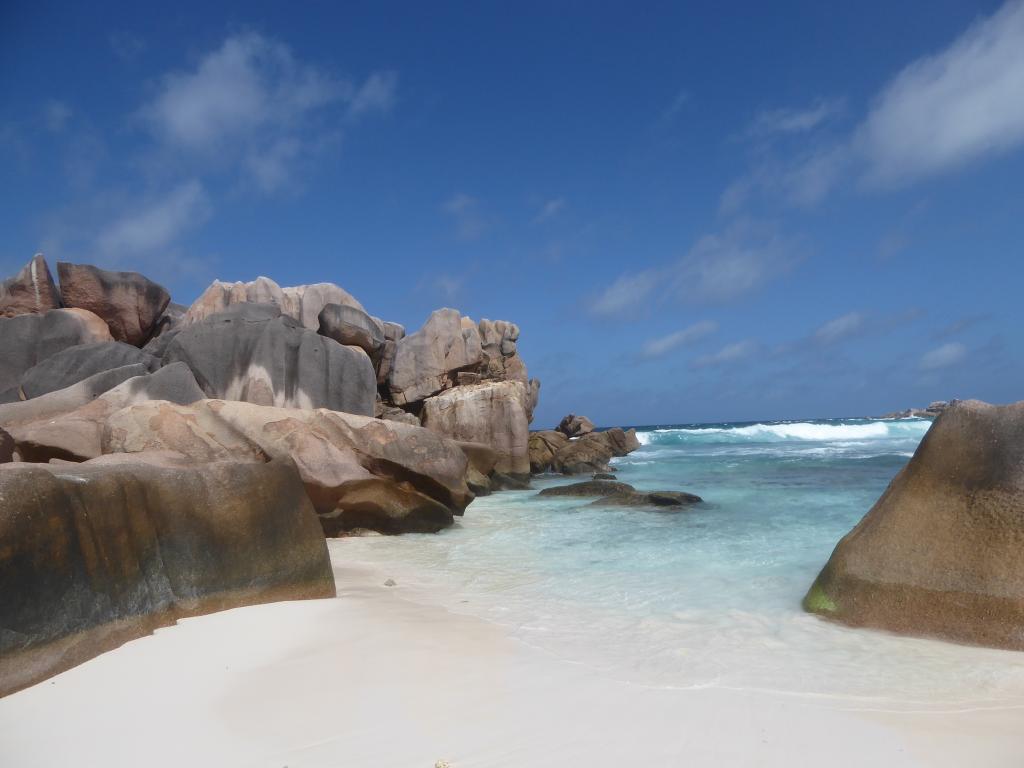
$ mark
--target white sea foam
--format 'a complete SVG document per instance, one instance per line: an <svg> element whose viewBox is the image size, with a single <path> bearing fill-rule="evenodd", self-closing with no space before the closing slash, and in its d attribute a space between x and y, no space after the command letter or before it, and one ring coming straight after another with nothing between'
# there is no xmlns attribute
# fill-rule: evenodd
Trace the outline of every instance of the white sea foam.
<svg viewBox="0 0 1024 768"><path fill-rule="evenodd" d="M743 426L676 428L661 428L637 433L641 445L659 445L689 442L762 442L807 441L821 442L874 440L892 438L907 438L920 439L930 427L931 421L917 419L894 421L865 421L857 423L829 423L795 422L759 423Z"/></svg>

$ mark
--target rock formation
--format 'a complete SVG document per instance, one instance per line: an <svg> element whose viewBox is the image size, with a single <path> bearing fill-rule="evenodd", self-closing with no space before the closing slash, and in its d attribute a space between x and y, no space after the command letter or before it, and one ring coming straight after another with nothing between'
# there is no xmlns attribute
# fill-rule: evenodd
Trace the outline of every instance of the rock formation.
<svg viewBox="0 0 1024 768"><path fill-rule="evenodd" d="M806 610L850 625L871 627L913 635L928 635L968 643L1024 650L1024 402L1006 406L993 406L972 400L953 404L936 419L912 458L869 512L840 542L803 601Z"/></svg>
<svg viewBox="0 0 1024 768"><path fill-rule="evenodd" d="M171 331L159 340L167 338L161 356L164 364L180 361L188 365L208 397L284 407L319 408L365 415L373 415L376 390L376 379L371 361L363 350L342 345L305 328L292 318L283 316L275 304L236 304L221 313Z"/></svg>
<svg viewBox="0 0 1024 768"><path fill-rule="evenodd" d="M578 437L593 432L596 426L585 416L578 416L574 414L569 414L562 419L557 428L558 431L570 438Z"/></svg>
<svg viewBox="0 0 1024 768"><path fill-rule="evenodd" d="M182 617L274 600L331 597L336 591L325 541L294 466L286 460L248 464L229 463L175 464L164 457L121 456L73 466L0 464L0 542L0 569L4 587L0 592L0 696L14 692Z"/></svg>
<svg viewBox="0 0 1024 768"><path fill-rule="evenodd" d="M21 378L29 369L53 355L69 347L87 343L112 340L106 324L98 317L90 312L79 309L55 309L41 314L25 314L9 318L0 318L0 402L10 402L23 399L20 389Z"/></svg>
<svg viewBox="0 0 1024 768"><path fill-rule="evenodd" d="M703 502L700 496L683 492L669 491L641 492L628 484L612 480L595 479L566 485L546 488L539 492L538 496L558 498L568 497L575 498L598 497L590 506L611 506L677 508Z"/></svg>
<svg viewBox="0 0 1024 768"><path fill-rule="evenodd" d="M106 341L89 343L66 348L47 358L25 372L21 379L21 388L25 398L30 399L71 386L95 374L129 365L142 364L149 372L156 367L157 361L151 355L136 347L118 341Z"/></svg>
<svg viewBox="0 0 1024 768"><path fill-rule="evenodd" d="M316 331L319 327L319 314L327 304L339 304L363 310L362 306L355 298L338 286L328 283L282 288L274 281L266 277L258 277L255 281L230 283L215 281L206 290L189 308L184 319L185 323L197 322L224 311L233 305L245 303L267 303L277 305L282 314L295 320L307 329Z"/></svg>
<svg viewBox="0 0 1024 768"><path fill-rule="evenodd" d="M388 386L393 403L400 406L417 403L455 385L458 372L478 369L483 359L479 333L475 325L467 318L463 318L453 309L435 310L421 329L398 340L388 379Z"/></svg>
<svg viewBox="0 0 1024 768"><path fill-rule="evenodd" d="M140 347L149 339L154 327L163 314L170 301L169 293L161 286L134 272L115 272L100 269L94 266L57 262L62 302L67 307L88 310L106 322L113 339Z"/></svg>
<svg viewBox="0 0 1024 768"><path fill-rule="evenodd" d="M599 432L591 432L571 440L561 430L543 431L531 434L529 438L529 460L531 471L535 474L550 472L566 474L590 474L610 471L609 462L613 457L623 457L640 446L634 429L626 430L617 427Z"/></svg>
<svg viewBox="0 0 1024 768"><path fill-rule="evenodd" d="M319 314L319 333L344 345L356 346L364 350L372 360L378 359L385 342L384 328L380 322L371 317L365 312L355 307L338 304L326 304Z"/></svg>
<svg viewBox="0 0 1024 768"><path fill-rule="evenodd" d="M12 317L23 314L40 314L60 307L60 295L55 285L47 264L42 254L36 254L24 268L15 276L0 282L0 317Z"/></svg>

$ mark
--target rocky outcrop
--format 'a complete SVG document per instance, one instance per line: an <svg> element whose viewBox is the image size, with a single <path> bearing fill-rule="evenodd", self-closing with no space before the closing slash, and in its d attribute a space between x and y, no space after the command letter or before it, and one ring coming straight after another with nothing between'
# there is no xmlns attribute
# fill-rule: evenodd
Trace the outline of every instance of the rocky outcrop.
<svg viewBox="0 0 1024 768"><path fill-rule="evenodd" d="M571 440L561 431L544 431L531 434L529 459L531 470L534 474L552 472L571 475L610 472L609 461L615 457L622 457L639 448L640 444L634 429L626 430L617 427L599 432L592 432Z"/></svg>
<svg viewBox="0 0 1024 768"><path fill-rule="evenodd" d="M456 387L426 400L421 417L423 427L456 440L483 444L491 447L496 453L495 470L500 473L527 478L530 472L528 449L529 429L525 406L526 388L522 381L501 381Z"/></svg>
<svg viewBox="0 0 1024 768"><path fill-rule="evenodd" d="M27 314L9 318L0 318L0 403L23 399L20 392L20 380L27 370L55 354L69 347L87 343L112 340L107 325L98 317L90 312L78 309L56 309L42 314Z"/></svg>
<svg viewBox="0 0 1024 768"><path fill-rule="evenodd" d="M539 492L538 496L558 498L581 498L598 497L590 506L615 506L636 507L679 508L703 502L700 496L683 492L667 491L641 492L628 484L612 480L595 479L572 484L546 488Z"/></svg>
<svg viewBox="0 0 1024 768"><path fill-rule="evenodd" d="M879 417L879 419L892 419L917 418L934 419L950 406L961 401L955 399L950 401L934 401L924 408L911 408L901 411L888 413Z"/></svg>
<svg viewBox="0 0 1024 768"><path fill-rule="evenodd" d="M452 523L454 515L461 515L473 496L466 484L468 460L458 445L423 428L327 410L304 410L263 407L246 403L205 400L188 407L158 402L144 403L118 411L105 422L103 453L171 450L202 462L229 458L239 461L262 461L267 456L287 456L294 461L328 536L357 528L371 528L387 533L436 531ZM374 493L381 501L374 506Z"/></svg>
<svg viewBox="0 0 1024 768"><path fill-rule="evenodd" d="M936 419L912 458L866 516L841 540L805 598L804 609L837 621L912 635L927 635L968 643L1024 650L1024 402L1006 406L992 406L974 400L953 404Z"/></svg>
<svg viewBox="0 0 1024 768"><path fill-rule="evenodd" d="M337 285L326 283L283 288L269 278L260 276L255 281L230 283L215 281L206 290L189 308L184 319L185 323L197 322L220 313L237 304L249 303L273 304L280 308L282 314L295 320L307 329L316 331L319 327L319 314L327 304L338 304L352 307L364 311L362 305L352 296Z"/></svg>
<svg viewBox="0 0 1024 768"><path fill-rule="evenodd" d="M384 329L381 323L370 316L365 312L355 307L338 304L327 304L319 314L319 333L344 345L355 346L364 350L372 360L378 360L385 342Z"/></svg>
<svg viewBox="0 0 1024 768"><path fill-rule="evenodd" d="M60 307L60 295L55 285L47 264L42 254L36 254L24 268L15 276L0 282L0 317L12 317L24 314L40 314Z"/></svg>
<svg viewBox="0 0 1024 768"><path fill-rule="evenodd" d="M14 450L15 446L13 438L4 430L0 428L0 464L11 462L14 458Z"/></svg>
<svg viewBox="0 0 1024 768"><path fill-rule="evenodd" d="M482 352L481 371L482 378L501 381L527 381L526 367L516 350L520 331L516 324L505 321L491 321L483 318L478 325L478 330Z"/></svg>
<svg viewBox="0 0 1024 768"><path fill-rule="evenodd" d="M476 495L486 495L492 492L492 479L498 458L496 451L488 444L465 441L456 441L468 459L467 484L471 491Z"/></svg>
<svg viewBox="0 0 1024 768"><path fill-rule="evenodd" d="M75 466L0 464L0 567L4 587L0 595L0 694L7 695L183 617L274 600L331 597L336 592L325 540L293 464L285 460L241 465L236 463L170 464L162 457L122 456Z"/></svg>
<svg viewBox="0 0 1024 768"><path fill-rule="evenodd" d="M345 346L305 328L292 318L283 316L278 306L267 304L238 304L221 313L171 332L162 352L163 364L179 361L189 366L206 396L281 407L320 408L372 416L376 394L376 379L371 361L361 349Z"/></svg>
<svg viewBox="0 0 1024 768"><path fill-rule="evenodd" d="M394 358L388 377L388 387L392 403L400 406L419 402L457 384L457 372L478 369L483 359L479 333L474 323L451 308L434 311L421 329L398 340Z"/></svg>
<svg viewBox="0 0 1024 768"><path fill-rule="evenodd" d="M121 342L107 341L72 346L57 352L31 368L21 378L21 389L27 400L71 386L96 374L130 365L143 365L149 372L157 366L156 359L139 348Z"/></svg>
<svg viewBox="0 0 1024 768"><path fill-rule="evenodd" d="M405 336L405 328L399 324L385 321L381 323L384 333L384 342L382 346L377 367L377 380L382 392L389 395L386 385L392 369L397 348L397 342Z"/></svg>
<svg viewBox="0 0 1024 768"><path fill-rule="evenodd" d="M88 310L106 322L113 339L140 347L149 339L154 327L163 314L170 301L170 295L163 287L135 272L117 272L100 269L94 266L57 262L62 302L67 307Z"/></svg>
<svg viewBox="0 0 1024 768"><path fill-rule="evenodd" d="M56 413L52 408L72 401L84 393L74 391L79 385L30 401L0 407L0 423L5 424L15 441L18 454L23 461L45 462L57 459L68 461L84 461L99 457L103 452L103 433L109 416L125 407L152 400L181 404L194 403L204 397L189 369L183 363L173 363L151 374L145 374L142 366L131 366L116 370L140 369L137 374L72 410ZM44 404L50 412L43 416L38 415L39 409L32 406L49 399L54 402Z"/></svg>
<svg viewBox="0 0 1024 768"><path fill-rule="evenodd" d="M585 416L578 416L574 414L570 414L562 418L558 426L557 430L570 438L578 437L593 432L596 426Z"/></svg>

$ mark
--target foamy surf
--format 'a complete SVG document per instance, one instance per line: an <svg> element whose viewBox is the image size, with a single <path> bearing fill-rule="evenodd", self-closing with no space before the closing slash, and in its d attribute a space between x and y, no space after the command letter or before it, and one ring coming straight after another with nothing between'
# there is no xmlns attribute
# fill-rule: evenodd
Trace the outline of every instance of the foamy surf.
<svg viewBox="0 0 1024 768"><path fill-rule="evenodd" d="M810 422L771 422L740 425L664 427L646 430L641 427L636 434L642 445L671 445L689 442L741 442L778 442L789 441L822 442L895 438L921 439L931 425L930 421L921 418L896 421L851 421L846 423Z"/></svg>

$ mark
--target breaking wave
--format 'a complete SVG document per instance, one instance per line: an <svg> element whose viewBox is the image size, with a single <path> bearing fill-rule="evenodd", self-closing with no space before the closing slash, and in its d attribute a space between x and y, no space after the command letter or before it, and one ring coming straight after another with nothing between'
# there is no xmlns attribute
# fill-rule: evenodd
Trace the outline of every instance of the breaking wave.
<svg viewBox="0 0 1024 768"><path fill-rule="evenodd" d="M931 425L928 419L907 419L891 421L874 421L862 420L845 423L786 422L757 423L744 425L677 427L638 430L637 435L642 445L679 445L689 443L757 443L867 441L881 439L921 439Z"/></svg>

